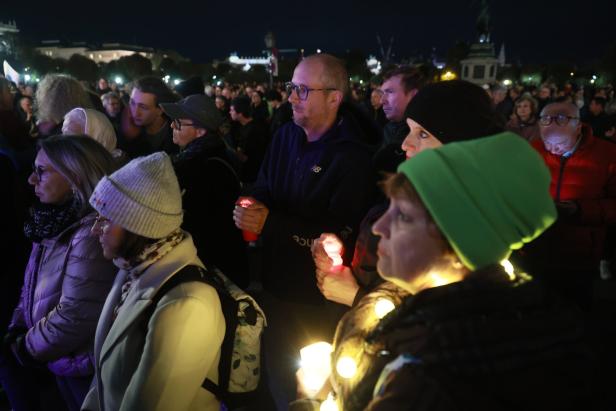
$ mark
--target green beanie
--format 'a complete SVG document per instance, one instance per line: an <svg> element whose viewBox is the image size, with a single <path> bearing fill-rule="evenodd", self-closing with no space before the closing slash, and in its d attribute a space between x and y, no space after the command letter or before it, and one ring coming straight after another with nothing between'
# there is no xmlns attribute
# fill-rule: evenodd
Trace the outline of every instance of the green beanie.
<svg viewBox="0 0 616 411"><path fill-rule="evenodd" d="M426 150L401 164L398 168L410 181L438 226L451 245L463 264L472 271L506 259L512 249L518 249L538 236L556 220L556 210L549 192L551 176L542 159L528 143L513 133L507 132L488 137L464 142L448 144L438 148Z"/></svg>

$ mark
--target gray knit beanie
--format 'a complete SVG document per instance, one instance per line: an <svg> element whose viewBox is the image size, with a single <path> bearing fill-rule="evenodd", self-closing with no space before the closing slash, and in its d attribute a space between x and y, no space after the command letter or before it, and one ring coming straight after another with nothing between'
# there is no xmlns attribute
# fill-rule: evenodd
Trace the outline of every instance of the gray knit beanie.
<svg viewBox="0 0 616 411"><path fill-rule="evenodd" d="M109 176L103 177L97 185L89 201L92 207L100 214L128 231L147 238L156 239L165 237L180 227L182 220L182 202L179 184L169 157L163 152L158 152L148 156L136 158Z"/></svg>

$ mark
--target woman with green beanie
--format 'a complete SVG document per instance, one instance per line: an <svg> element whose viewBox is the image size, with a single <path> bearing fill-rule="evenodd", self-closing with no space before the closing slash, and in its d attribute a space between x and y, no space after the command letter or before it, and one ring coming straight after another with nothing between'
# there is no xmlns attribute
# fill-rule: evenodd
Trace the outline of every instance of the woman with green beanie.
<svg viewBox="0 0 616 411"><path fill-rule="evenodd" d="M492 106L490 98L482 88L467 81L455 80L428 85L417 93L406 108L405 117L410 131L401 146L408 159L426 149L438 147L444 144L488 136L503 131L502 125ZM312 250L316 268L317 285L325 298L338 303L355 307L367 293L376 288L382 281L376 273L376 245L379 239L371 233L371 226L387 207L387 202L382 203L372 208L362 222L356 243L352 262L350 266L331 267L334 263L323 247L324 241L336 241L333 234L327 232L314 241ZM393 288L387 292L391 298L396 298L397 290Z"/></svg>
<svg viewBox="0 0 616 411"><path fill-rule="evenodd" d="M356 323L345 323L344 317L338 328L332 360L332 382L341 410L396 410L400 409L427 410L463 409L484 410L515 409L583 409L589 396L587 361L578 311L546 295L528 275L516 272L507 259L512 251L533 240L556 220L556 211L549 194L550 175L542 161L524 141L512 133L502 133L494 136L423 151L398 167L398 172L385 182L385 191L391 202L386 212L372 227L379 237L377 268L382 277L411 293L368 333L354 332L350 327L362 328ZM376 321L367 312L364 321Z"/></svg>
<svg viewBox="0 0 616 411"><path fill-rule="evenodd" d="M507 259L511 252L536 238L555 221L557 214L549 193L550 175L540 158L527 143L511 132L423 151L400 165L397 172L383 184L391 205L372 228L379 237L377 266L380 276L410 293L395 309L379 321L378 301L356 307L344 316L337 329L331 366L331 383L339 410L533 410L586 409L590 403L589 360L583 338L580 313L542 290L529 275L517 272ZM308 405L306 400L295 404Z"/></svg>

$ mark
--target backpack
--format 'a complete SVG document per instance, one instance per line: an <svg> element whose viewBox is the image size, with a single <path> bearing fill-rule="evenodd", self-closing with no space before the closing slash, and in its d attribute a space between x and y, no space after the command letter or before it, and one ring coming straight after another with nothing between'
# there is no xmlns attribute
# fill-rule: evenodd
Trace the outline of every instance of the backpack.
<svg viewBox="0 0 616 411"><path fill-rule="evenodd" d="M152 300L151 310L147 318L151 317L156 306L162 297L173 288L182 283L194 281L201 281L213 287L218 293L226 325L225 335L222 342L220 359L218 368L219 374L219 383L217 384L206 378L201 386L214 394L230 410L241 408L251 404L256 396L260 380L261 368L261 336L267 324L265 315L254 299L234 284L217 269L206 269L193 265L188 265L177 272L159 288Z"/></svg>

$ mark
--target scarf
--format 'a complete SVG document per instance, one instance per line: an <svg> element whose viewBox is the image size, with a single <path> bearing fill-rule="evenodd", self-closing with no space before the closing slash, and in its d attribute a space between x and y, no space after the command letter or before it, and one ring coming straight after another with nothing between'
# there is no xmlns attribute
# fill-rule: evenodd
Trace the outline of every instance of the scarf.
<svg viewBox="0 0 616 411"><path fill-rule="evenodd" d="M146 269L167 254L184 239L184 232L179 228L167 236L146 247L139 255L129 260L122 258L115 258L113 261L117 267L128 271L124 284L122 286L120 300L114 309L114 320L117 315L121 306L122 306L131 290L134 283Z"/></svg>
<svg viewBox="0 0 616 411"><path fill-rule="evenodd" d="M73 196L71 200L61 205L54 205L37 202L29 211L30 216L24 225L24 232L26 237L33 242L40 242L44 239L53 238L80 219L82 208L82 204L77 196Z"/></svg>

